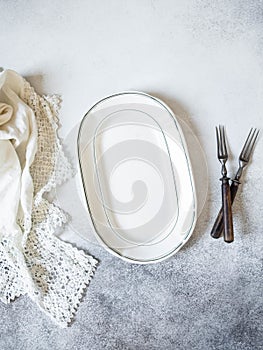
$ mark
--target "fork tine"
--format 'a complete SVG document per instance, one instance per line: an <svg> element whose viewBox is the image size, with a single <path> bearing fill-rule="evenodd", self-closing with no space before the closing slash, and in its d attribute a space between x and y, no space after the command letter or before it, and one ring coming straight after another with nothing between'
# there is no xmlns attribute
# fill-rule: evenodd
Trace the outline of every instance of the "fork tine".
<svg viewBox="0 0 263 350"><path fill-rule="evenodd" d="M242 158L244 158L247 148L250 142L250 138L253 131L253 128L251 128L247 138L243 147L241 151L240 156Z"/></svg>
<svg viewBox="0 0 263 350"><path fill-rule="evenodd" d="M216 133L217 147L217 152L218 158L220 155L220 146L219 135L219 131L217 126L216 128Z"/></svg>
<svg viewBox="0 0 263 350"><path fill-rule="evenodd" d="M220 142L220 146L221 156L223 154L222 141L222 128L220 124L219 127L219 132Z"/></svg>
<svg viewBox="0 0 263 350"><path fill-rule="evenodd" d="M224 154L227 155L228 151L227 153L226 138L225 127L224 126L222 127L223 133L223 138L224 150Z"/></svg>
<svg viewBox="0 0 263 350"><path fill-rule="evenodd" d="M222 153L223 155L227 155L226 143L225 138L225 131L224 126L220 125L220 131L221 143L221 147Z"/></svg>
<svg viewBox="0 0 263 350"><path fill-rule="evenodd" d="M244 161L248 162L250 157L256 140L259 133L259 130L255 128L251 128L251 129L244 145L242 150L240 154L240 159L244 160Z"/></svg>
<svg viewBox="0 0 263 350"><path fill-rule="evenodd" d="M244 153L244 157L246 160L247 156L247 155L249 151L251 143L253 140L256 130L257 129L253 128L251 129L253 130L248 141L247 146Z"/></svg>
<svg viewBox="0 0 263 350"><path fill-rule="evenodd" d="M219 140L220 152L220 156L224 155L223 154L222 143L222 136L221 125L219 125L219 130L218 128L219 132Z"/></svg>
<svg viewBox="0 0 263 350"><path fill-rule="evenodd" d="M245 154L246 159L249 160L250 156L251 156L252 152L253 149L257 138L259 133L259 130L255 129L253 133L249 144L247 150Z"/></svg>

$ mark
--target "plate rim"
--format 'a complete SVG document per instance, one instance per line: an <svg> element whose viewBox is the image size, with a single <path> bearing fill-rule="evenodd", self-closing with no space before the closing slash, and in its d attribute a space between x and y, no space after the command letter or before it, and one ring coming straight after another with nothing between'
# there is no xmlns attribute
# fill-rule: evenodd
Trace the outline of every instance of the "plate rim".
<svg viewBox="0 0 263 350"><path fill-rule="evenodd" d="M94 233L96 238L103 248L110 253L115 256L127 262L137 264L144 265L157 263L168 259L181 249L191 237L195 228L197 219L197 201L195 181L192 168L192 164L190 158L188 148L185 139L184 134L175 114L169 106L165 102L158 98L144 92L130 90L132 91L125 91L112 94L106 96L98 101L92 105L84 115L79 125L78 133L77 138L77 149L78 161L80 172L82 184L82 188L84 192L85 198L85 202L87 206L88 212ZM80 141L82 126L86 118L91 111L98 105L111 98L117 97L123 95L130 95L128 94L136 95L140 95L145 97L150 98L157 102L165 108L169 113L174 120L176 126L178 130L189 170L190 178L191 178L192 192L195 206L193 212L194 212L192 225L187 235L176 248L167 254L159 258L148 260L144 260L134 259L124 256L123 255L107 245L100 236L97 231L96 228L91 211L88 198L84 184L84 178L81 164L80 155Z"/></svg>

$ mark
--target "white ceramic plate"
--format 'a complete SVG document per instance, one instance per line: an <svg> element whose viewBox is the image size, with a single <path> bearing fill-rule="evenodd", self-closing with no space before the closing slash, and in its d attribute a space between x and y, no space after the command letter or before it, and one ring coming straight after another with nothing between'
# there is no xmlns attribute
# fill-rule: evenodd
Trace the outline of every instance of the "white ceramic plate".
<svg viewBox="0 0 263 350"><path fill-rule="evenodd" d="M125 92L108 97L95 104L88 112L83 119L80 126L78 138L78 152L81 176L89 213L97 239L109 252L130 262L139 263L151 263L163 260L171 256L182 247L191 235L195 226L197 214L197 205L194 182L186 144L180 127L173 113L162 101L146 94L138 92Z"/></svg>

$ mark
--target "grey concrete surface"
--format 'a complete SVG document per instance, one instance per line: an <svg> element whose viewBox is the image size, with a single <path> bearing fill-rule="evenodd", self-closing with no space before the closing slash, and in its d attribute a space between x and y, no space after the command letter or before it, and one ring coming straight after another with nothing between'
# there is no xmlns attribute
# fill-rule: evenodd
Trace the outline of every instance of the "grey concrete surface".
<svg viewBox="0 0 263 350"><path fill-rule="evenodd" d="M100 264L77 313L75 321L68 329L60 329L26 297L20 298L10 305L0 304L1 324L0 346L1 350L90 349L183 349L250 350L263 349L262 336L263 329L262 256L263 237L262 232L262 205L261 198L256 193L260 188L259 181L256 187L250 181L245 186L235 206L235 217L236 239L233 244L226 244L221 240L213 240L209 235L213 215L208 215L219 207L219 191L214 188L214 196L210 195L192 238L181 251L168 261L156 265L146 266L131 265L112 256L101 248L79 241L79 245L87 249L100 260ZM261 208L255 211L251 209L253 202L253 208ZM241 205L246 214L240 210Z"/></svg>
<svg viewBox="0 0 263 350"><path fill-rule="evenodd" d="M210 238L209 233L220 204L219 164L215 157L215 143L214 126L220 123L227 125L231 157L228 170L233 174L237 164L236 158L250 126L263 127L262 117L263 109L263 7L262 0L226 0L220 1L198 0L167 0L101 1L67 0L62 2L54 0L0 1L0 65L17 71L28 78L39 93L60 93L64 100L61 114L62 134L66 135L94 102L117 91L134 90L144 91L163 98L169 105L194 131L205 150L209 172L209 189L205 207L190 240L172 259L156 265L138 266L124 262L112 256L99 247L73 236L70 240L101 261L76 315L76 319L68 329L60 329L25 296L8 305L0 304L0 350L100 350L104 349L155 350L263 350L263 280L262 255L263 241L262 163L263 145L261 136L234 208L235 241L232 245Z"/></svg>

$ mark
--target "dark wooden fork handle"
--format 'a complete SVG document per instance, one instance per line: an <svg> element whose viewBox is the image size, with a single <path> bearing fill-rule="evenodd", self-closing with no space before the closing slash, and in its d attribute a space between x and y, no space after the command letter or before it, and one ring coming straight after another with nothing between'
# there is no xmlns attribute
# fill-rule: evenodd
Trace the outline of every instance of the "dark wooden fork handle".
<svg viewBox="0 0 263 350"><path fill-rule="evenodd" d="M221 236L224 230L223 211L223 209L221 208L218 214L212 229L211 231L211 235L212 237L217 239L218 238ZM239 181L235 179L234 181L233 179L230 188L231 200L231 204L233 204L240 182Z"/></svg>
<svg viewBox="0 0 263 350"><path fill-rule="evenodd" d="M222 183L222 205L223 211L224 231L224 241L229 243L233 242L234 238L233 229L232 210L231 195L230 191L229 180L226 176L221 179Z"/></svg>

